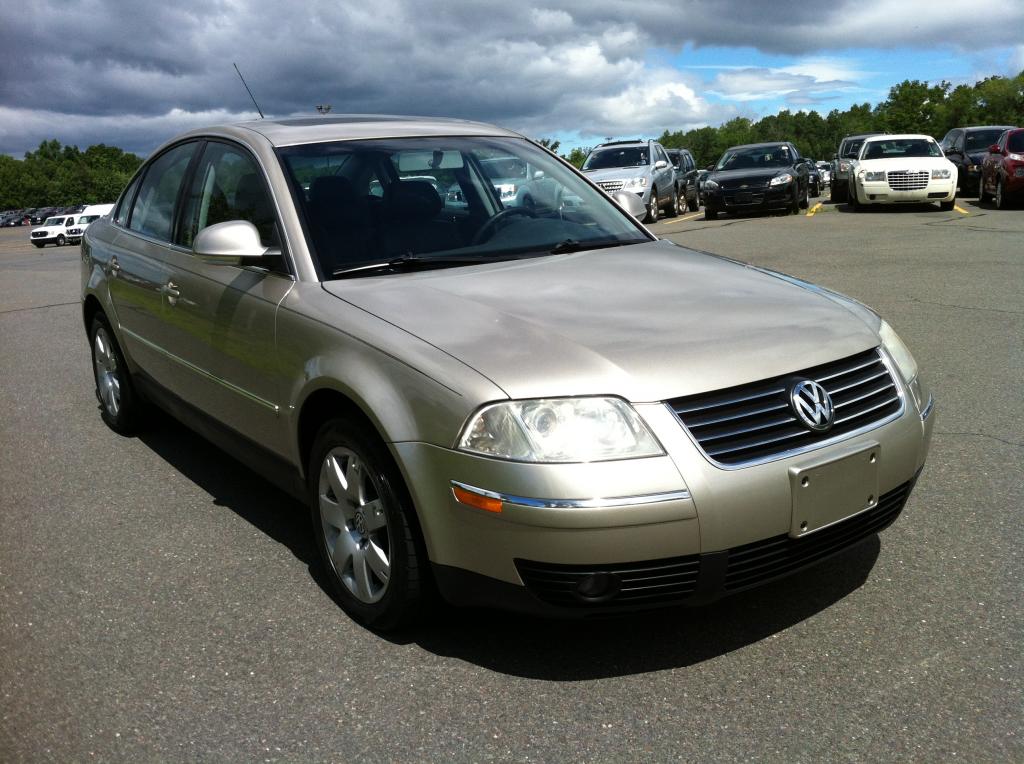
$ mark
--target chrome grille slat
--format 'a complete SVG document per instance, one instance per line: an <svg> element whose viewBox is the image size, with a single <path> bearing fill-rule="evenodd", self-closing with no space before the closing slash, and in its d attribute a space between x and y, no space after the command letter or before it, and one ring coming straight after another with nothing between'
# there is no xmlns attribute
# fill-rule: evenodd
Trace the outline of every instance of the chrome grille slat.
<svg viewBox="0 0 1024 764"><path fill-rule="evenodd" d="M604 191L617 191L622 189L624 185L624 181L598 181L597 183Z"/></svg>
<svg viewBox="0 0 1024 764"><path fill-rule="evenodd" d="M887 173L887 182L891 190L920 190L926 188L928 184L930 176L930 171L891 171Z"/></svg>
<svg viewBox="0 0 1024 764"><path fill-rule="evenodd" d="M759 463L817 447L885 423L902 413L904 406L898 383L877 347L840 360L770 379L679 399L668 402L690 436L709 459L722 467L733 468ZM788 391L792 383L802 379L814 380L822 385L833 399L836 418L831 429L824 433L814 433L799 421L790 407Z"/></svg>

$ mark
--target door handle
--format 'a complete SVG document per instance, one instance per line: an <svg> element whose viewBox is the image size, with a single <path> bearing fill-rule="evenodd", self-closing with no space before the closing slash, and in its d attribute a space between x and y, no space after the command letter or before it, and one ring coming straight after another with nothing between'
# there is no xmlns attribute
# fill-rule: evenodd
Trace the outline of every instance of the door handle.
<svg viewBox="0 0 1024 764"><path fill-rule="evenodd" d="M165 286L163 286L161 290L167 298L168 304L175 307L180 296L180 292L177 285L172 281L168 281Z"/></svg>
<svg viewBox="0 0 1024 764"><path fill-rule="evenodd" d="M109 262L109 272L110 276L116 278L121 268L117 258L114 255Z"/></svg>

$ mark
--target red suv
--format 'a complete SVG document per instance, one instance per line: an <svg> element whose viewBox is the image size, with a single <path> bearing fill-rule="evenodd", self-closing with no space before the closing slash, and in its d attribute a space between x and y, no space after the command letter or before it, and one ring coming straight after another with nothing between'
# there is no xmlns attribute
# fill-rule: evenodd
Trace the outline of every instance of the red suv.
<svg viewBox="0 0 1024 764"><path fill-rule="evenodd" d="M989 152L982 164L980 184L979 201L984 202L993 199L997 209L1005 209L1012 199L1024 197L1024 128L1015 128L1003 132L996 143L989 148Z"/></svg>

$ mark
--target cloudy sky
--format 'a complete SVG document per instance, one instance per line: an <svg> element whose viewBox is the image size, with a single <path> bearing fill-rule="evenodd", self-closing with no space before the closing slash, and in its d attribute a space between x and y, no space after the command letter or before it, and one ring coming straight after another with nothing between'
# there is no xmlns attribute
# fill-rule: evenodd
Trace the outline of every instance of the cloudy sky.
<svg viewBox="0 0 1024 764"><path fill-rule="evenodd" d="M827 110L883 99L890 86L906 78L971 83L985 76L1016 74L1024 68L1024 1L961 3L933 0L837 0L820 4L782 0L645 0L547 0L543 3L477 0L314 0L304 3L259 0L34 0L8 8L0 24L0 152L20 157L49 137L82 147L101 142L145 154L176 133L193 126L255 117L254 109L233 68L237 61L267 116L315 113L316 104L331 104L335 112L392 113L454 116L498 123L536 137L560 138L564 146L591 144L606 137L647 135L721 122L739 114L755 118L782 108Z"/></svg>

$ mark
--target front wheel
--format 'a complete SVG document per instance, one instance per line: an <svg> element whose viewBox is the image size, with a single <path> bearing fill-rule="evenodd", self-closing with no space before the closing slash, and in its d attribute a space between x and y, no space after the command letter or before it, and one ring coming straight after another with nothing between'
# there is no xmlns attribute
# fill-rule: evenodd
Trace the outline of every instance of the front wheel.
<svg viewBox="0 0 1024 764"><path fill-rule="evenodd" d="M846 187L834 182L830 185L830 201L833 203L838 203L846 201Z"/></svg>
<svg viewBox="0 0 1024 764"><path fill-rule="evenodd" d="M33 242L34 246L40 249L44 248L44 244L40 242Z"/></svg>
<svg viewBox="0 0 1024 764"><path fill-rule="evenodd" d="M700 202L699 194L695 192L692 199L687 199L687 205L688 208L691 212L699 210Z"/></svg>
<svg viewBox="0 0 1024 764"><path fill-rule="evenodd" d="M953 200L940 202L940 209L945 212L953 211L956 203L955 197Z"/></svg>
<svg viewBox="0 0 1024 764"><path fill-rule="evenodd" d="M985 191L984 176L979 177L979 187L978 198L979 204L984 204L988 202L992 197Z"/></svg>
<svg viewBox="0 0 1024 764"><path fill-rule="evenodd" d="M718 216L718 212L709 209L705 206L705 220L716 220Z"/></svg>
<svg viewBox="0 0 1024 764"><path fill-rule="evenodd" d="M657 188L652 188L650 197L650 201L647 218L647 223L654 223L658 222L660 209L659 208Z"/></svg>
<svg viewBox="0 0 1024 764"><path fill-rule="evenodd" d="M56 242L56 246L64 246L66 242L66 240L63 234L57 236Z"/></svg>
<svg viewBox="0 0 1024 764"><path fill-rule="evenodd" d="M308 468L309 492L314 536L319 555L341 606L353 618L369 627L384 631L408 625L420 615L426 602L426 554L413 521L413 510L400 475L384 443L367 425L334 418L323 425L315 439Z"/></svg>
<svg viewBox="0 0 1024 764"><path fill-rule="evenodd" d="M1007 202L1004 191L1002 179L998 178L996 182L996 185L994 197L994 203L996 208L1000 210L1005 210L1007 207Z"/></svg>

